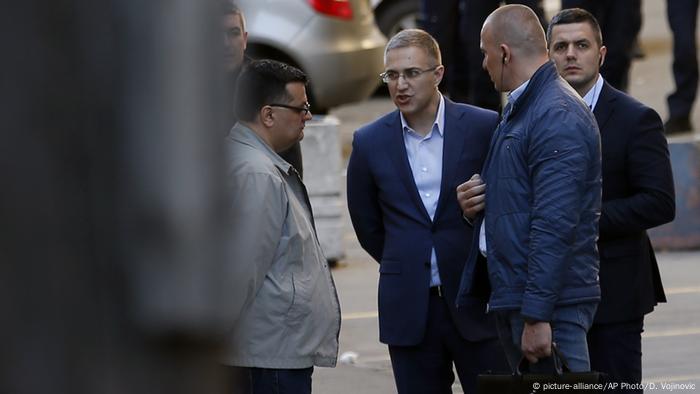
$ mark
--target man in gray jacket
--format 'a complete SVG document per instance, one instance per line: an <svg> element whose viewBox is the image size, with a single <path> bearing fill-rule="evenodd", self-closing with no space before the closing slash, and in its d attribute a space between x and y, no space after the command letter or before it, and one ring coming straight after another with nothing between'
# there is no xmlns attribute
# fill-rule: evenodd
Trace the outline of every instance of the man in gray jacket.
<svg viewBox="0 0 700 394"><path fill-rule="evenodd" d="M234 371L248 387L241 388L237 393L310 393L313 366L331 367L336 365L340 324L340 307L330 271L318 241L306 189L294 168L277 154L302 139L305 122L312 119L305 89L306 77L300 70L276 61L253 61L242 71L236 92L237 114L240 119L226 139L227 168L235 221L233 239L236 279L245 295L240 305L239 318L229 338L224 364L238 368Z"/></svg>

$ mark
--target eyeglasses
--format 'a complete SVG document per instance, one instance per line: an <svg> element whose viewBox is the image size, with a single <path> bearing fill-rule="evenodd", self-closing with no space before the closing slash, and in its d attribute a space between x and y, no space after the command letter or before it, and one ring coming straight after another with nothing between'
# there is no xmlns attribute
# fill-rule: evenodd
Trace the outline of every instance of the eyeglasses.
<svg viewBox="0 0 700 394"><path fill-rule="evenodd" d="M309 103L304 103L303 107L298 107L285 104L273 103L267 105L274 107L280 107L292 110L298 113L301 113L303 117L304 116L311 112L311 108Z"/></svg>
<svg viewBox="0 0 700 394"><path fill-rule="evenodd" d="M391 70L383 72L379 75L381 79L384 83L396 82L402 75L405 80L413 80L425 73L436 70L441 65L438 65L428 69L410 68L406 69L402 72Z"/></svg>

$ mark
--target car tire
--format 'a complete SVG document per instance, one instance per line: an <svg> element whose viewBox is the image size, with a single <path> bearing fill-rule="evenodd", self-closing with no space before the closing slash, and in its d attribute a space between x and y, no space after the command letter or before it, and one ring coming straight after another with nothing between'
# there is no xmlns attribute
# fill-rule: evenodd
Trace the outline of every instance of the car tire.
<svg viewBox="0 0 700 394"><path fill-rule="evenodd" d="M417 0L384 0L375 12L375 17L379 28L389 39L399 31L408 28L414 28L418 27L418 23L420 16L420 2Z"/></svg>

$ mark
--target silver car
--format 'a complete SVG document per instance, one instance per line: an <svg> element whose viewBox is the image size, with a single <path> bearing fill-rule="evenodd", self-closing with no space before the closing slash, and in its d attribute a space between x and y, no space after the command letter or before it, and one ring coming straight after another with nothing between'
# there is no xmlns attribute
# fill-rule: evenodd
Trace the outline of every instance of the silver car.
<svg viewBox="0 0 700 394"><path fill-rule="evenodd" d="M372 10L367 0L238 0L246 16L249 36L247 53L254 58L270 58L290 63L302 69L310 79L309 93L314 113L319 113L336 106L365 99L373 93L380 81L378 76L383 70L383 50L387 40L376 26Z"/></svg>

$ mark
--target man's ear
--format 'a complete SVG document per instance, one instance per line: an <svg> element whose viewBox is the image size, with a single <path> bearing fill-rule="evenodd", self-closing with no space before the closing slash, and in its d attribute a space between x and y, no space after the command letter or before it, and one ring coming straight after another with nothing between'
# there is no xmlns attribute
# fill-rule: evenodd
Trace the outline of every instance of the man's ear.
<svg viewBox="0 0 700 394"><path fill-rule="evenodd" d="M260 109L259 114L261 124L262 124L267 127L271 127L273 126L275 121L274 116L274 112L270 106L265 106Z"/></svg>
<svg viewBox="0 0 700 394"><path fill-rule="evenodd" d="M444 76L445 69L443 65L439 65L434 72L435 78L435 86L437 87L441 82Z"/></svg>
<svg viewBox="0 0 700 394"><path fill-rule="evenodd" d="M501 44L500 47L502 56L501 57L501 61L503 65L506 65L511 59L511 51L507 44Z"/></svg>
<svg viewBox="0 0 700 394"><path fill-rule="evenodd" d="M599 66L600 68L603 64L605 59L606 53L607 55L607 50L606 46L601 46L600 50L599 51Z"/></svg>

